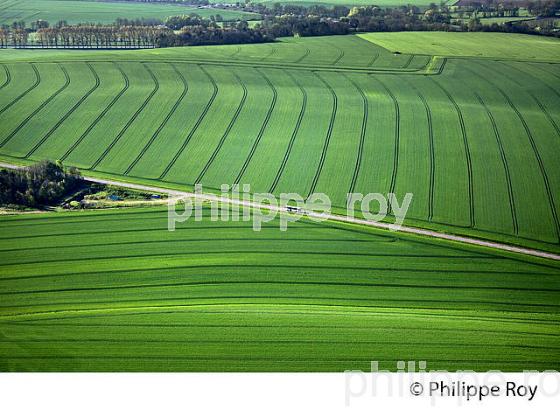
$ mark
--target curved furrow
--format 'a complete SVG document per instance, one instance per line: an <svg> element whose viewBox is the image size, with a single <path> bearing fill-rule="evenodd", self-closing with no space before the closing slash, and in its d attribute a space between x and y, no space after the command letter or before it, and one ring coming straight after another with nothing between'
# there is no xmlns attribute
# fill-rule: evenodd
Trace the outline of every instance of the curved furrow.
<svg viewBox="0 0 560 410"><path fill-rule="evenodd" d="M541 67L540 65L536 64L532 64L532 66L535 66L542 71L548 73L546 74L552 75L552 76L557 78L560 79L560 76L556 74L553 72L547 70Z"/></svg>
<svg viewBox="0 0 560 410"><path fill-rule="evenodd" d="M449 92L440 84L430 77L426 77L433 83L441 90L442 90L454 107L456 111L459 120L463 142L464 143L466 162L467 162L468 184L469 197L470 225L471 229L475 225L474 204L473 181L471 156L467 138L463 115L458 105L455 100Z"/></svg>
<svg viewBox="0 0 560 410"><path fill-rule="evenodd" d="M14 137L27 123L47 105L62 92L69 86L70 82L70 78L66 70L62 64L56 63L62 71L64 75L65 79L65 83L57 90L52 94L30 114L0 143L0 147L2 147Z"/></svg>
<svg viewBox="0 0 560 410"><path fill-rule="evenodd" d="M241 52L241 48L242 47L238 46L236 47L236 51L232 53L229 57L231 58L235 58L237 54L239 54Z"/></svg>
<svg viewBox="0 0 560 410"><path fill-rule="evenodd" d="M401 69L405 69L409 67L415 55L413 54L411 54L408 59L405 63L401 68Z"/></svg>
<svg viewBox="0 0 560 410"><path fill-rule="evenodd" d="M93 129L106 114L129 88L129 79L121 68L115 63L114 64L119 71L125 82L125 85L100 114L88 127L80 137L76 141L65 153L60 159L61 161L65 161L67 158L76 148L89 134Z"/></svg>
<svg viewBox="0 0 560 410"><path fill-rule="evenodd" d="M441 75L447 63L448 59L444 57L443 60L442 64L439 66L438 71L434 74L432 75Z"/></svg>
<svg viewBox="0 0 560 410"><path fill-rule="evenodd" d="M526 90L526 91L531 97L534 101L539 107L541 111L545 116L551 124L555 130L558 136L560 137L560 129L555 120L553 119L548 111L540 101L534 94L532 91ZM505 77L510 81L514 83L521 88L523 88L523 85L519 81L515 79L503 72L500 74ZM555 90L554 90L547 84L543 82L547 87L550 90L554 92L558 95ZM502 64L506 65L511 68L515 68L504 63ZM522 72L521 70L517 69L518 71ZM541 81L543 80L538 80Z"/></svg>
<svg viewBox="0 0 560 410"><path fill-rule="evenodd" d="M278 171L272 184L268 192L272 193L275 189L285 168L298 132L307 107L307 93L305 90L292 74L287 70L286 73L298 87L302 95L302 104L298 118L290 139L286 152Z"/></svg>
<svg viewBox="0 0 560 410"><path fill-rule="evenodd" d="M554 119L552 117L548 111L542 104L534 95L534 94L530 93L530 94L536 103L547 118L548 120L554 128L558 136L560 137L560 129L558 125Z"/></svg>
<svg viewBox="0 0 560 410"><path fill-rule="evenodd" d="M533 135L525 119L510 98L503 90L503 89L468 67L464 66L465 69L479 78L483 79L500 93L514 112L521 122L529 141L536 159L538 163L539 167L547 193L547 195L555 224L555 228L559 241L560 239L560 224L550 184L542 158L535 143Z"/></svg>
<svg viewBox="0 0 560 410"><path fill-rule="evenodd" d="M0 86L0 90L1 90L10 84L11 80L11 74L8 68L5 64L2 64L2 68L3 67L6 74L6 79L4 83Z"/></svg>
<svg viewBox="0 0 560 410"><path fill-rule="evenodd" d="M340 47L334 46L335 48L339 50L339 54L338 56L333 63L330 64L335 65L344 57L345 53L344 50L339 48Z"/></svg>
<svg viewBox="0 0 560 410"><path fill-rule="evenodd" d="M259 69L255 68L256 71L264 78L268 85L271 89L273 93L273 97L271 103L264 120L248 155L244 163L235 180L233 185L237 185L241 179L247 168L266 129L266 128L276 104L277 98L277 91L272 83L265 74L260 71Z"/></svg>
<svg viewBox="0 0 560 410"><path fill-rule="evenodd" d="M371 60L368 62L367 67L371 67L379 57L380 55L379 53L375 53Z"/></svg>
<svg viewBox="0 0 560 410"><path fill-rule="evenodd" d="M280 269L292 270L297 269L308 269L333 270L342 271L346 270L371 273L376 272L394 272L394 268L388 267L351 267L332 264L320 266L307 264L270 264L254 263L248 262L243 264L237 263L212 263L208 262L203 264L175 265L171 268L168 267L125 270L115 271L97 271L54 273L48 274L5 277L0 278L1 281L13 281L33 279L38 280L58 278L77 275L81 276L100 275L105 275L109 276L113 274L126 273L135 273L147 271L151 272L187 270L195 270L203 268L208 269L218 269L223 268L230 269L257 268ZM407 268L401 270L418 274L430 274L435 273L449 275L453 274L463 275L476 274L481 272L465 270L444 270L429 268ZM498 277L507 274L517 275L526 273L512 272L500 272L484 271L484 275L494 275ZM550 276L551 274L534 273L529 275L542 276Z"/></svg>
<svg viewBox="0 0 560 410"><path fill-rule="evenodd" d="M109 153L112 149L122 137L128 129L152 99L159 89L159 82L153 72L149 69L147 65L143 64L144 67L149 74L152 79L154 83L154 87L150 94L132 116L105 150L89 169L94 170L99 164Z"/></svg>
<svg viewBox="0 0 560 410"><path fill-rule="evenodd" d="M161 180L165 177L176 162L182 153L183 153L191 139L205 117L215 99L218 92L218 88L216 83L213 77L201 66L199 67L204 73L208 78L212 84L213 88L213 93L207 104L191 130L187 135L181 146L173 158L168 164L158 179Z"/></svg>
<svg viewBox="0 0 560 410"><path fill-rule="evenodd" d="M86 248L90 250L94 248L101 248L111 246L116 247L130 245L146 245L182 243L196 243L215 242L215 238L181 238L173 240L167 239L141 240L135 239L131 235L131 240L111 242L106 241L102 243L74 243L66 245L62 245L55 243L48 246L36 246L0 249L0 254L12 252L19 252L41 250L64 249L69 249L74 250ZM273 236L269 237L260 237L256 240L265 242L272 241L295 243L300 242L311 242L332 244L335 243L351 244L358 243L377 244L385 242L393 244L393 240L382 241L380 240L356 239L342 239L320 238L280 238ZM256 241L251 237L236 237L234 238L228 238L227 241L237 242L250 241ZM109 235L113 232L109 231L105 233Z"/></svg>
<svg viewBox="0 0 560 410"><path fill-rule="evenodd" d="M268 54L261 58L260 61L263 61L267 59L273 55L275 54L276 50L273 45L269 44L268 45L270 46L271 50Z"/></svg>
<svg viewBox="0 0 560 410"><path fill-rule="evenodd" d="M350 187L348 192L353 194L356 185L357 179L361 165L362 158L367 126L368 114L368 100L363 91L354 81L344 74L344 77L348 79L358 91L361 96L363 103L363 117L362 121L360 137L360 141L357 155L355 167L352 178Z"/></svg>
<svg viewBox="0 0 560 410"><path fill-rule="evenodd" d="M299 63L309 56L310 52L311 52L309 48L307 47L305 47L305 54L297 59L294 63Z"/></svg>
<svg viewBox="0 0 560 410"><path fill-rule="evenodd" d="M239 104L232 118L217 145L211 156L198 176L195 181L195 184L199 184L202 179L209 168L215 159L234 125L243 108L245 104L248 92L246 86L236 73L233 74L241 86L243 90L243 94Z"/></svg>
<svg viewBox="0 0 560 410"><path fill-rule="evenodd" d="M29 158L61 125L100 85L100 80L98 75L93 68L90 63L86 63L86 64L92 73L95 79L95 83L93 87L87 91L73 107L63 116L61 118L42 138L25 156L25 158Z"/></svg>
<svg viewBox="0 0 560 410"><path fill-rule="evenodd" d="M255 284L264 285L322 286L331 288L336 287L371 288L395 288L410 289L483 290L514 291L527 291L527 288L516 286L495 286L473 285L418 284L382 282L378 283L365 281L301 280L289 280L283 279L269 280L261 279L249 281L232 279L228 280L208 280L177 281L154 283L126 284L107 284L104 286L77 286L58 288L46 288L8 291L1 291L0 294L6 296L43 294L54 293L81 292L85 291L90 292L113 290L138 289L182 287L198 287L203 286L215 288L225 286L251 285ZM534 292L559 293L559 289L552 289L531 287L529 291Z"/></svg>
<svg viewBox="0 0 560 410"><path fill-rule="evenodd" d="M388 87L377 77L373 77L384 89L390 97L393 103L394 108L395 112L395 140L394 155L393 168L389 190L389 193L394 193L395 191L396 181L398 169L399 160L400 142L400 107L398 101L394 95Z"/></svg>
<svg viewBox="0 0 560 410"><path fill-rule="evenodd" d="M318 180L325 162L326 154L331 138L337 111L338 102L338 98L336 94L332 88L317 72L313 71L313 73L327 88L330 92L332 97L333 102L333 106L324 145L322 151L319 163L315 174L309 191L307 197L308 197L315 191Z"/></svg>
<svg viewBox="0 0 560 410"><path fill-rule="evenodd" d="M483 260L493 260L497 258L484 255L447 255L443 254L427 255L425 253L403 254L395 250L394 252L372 253L360 251L328 250L286 250L282 248L252 249L244 249L221 250L223 249L214 250L192 251L186 254L184 249L178 252L172 251L163 253L156 250L152 253L107 255L97 256L79 256L75 258L56 258L45 260L46 258L13 262L3 263L1 267L16 266L41 265L47 263L72 263L92 261L108 260L112 261L128 259L132 260L176 256L182 257L200 255L229 255L238 256L243 254L266 255L301 255L340 256L344 257L355 256L360 256L366 258L393 258L422 259L426 260L435 259L466 260L468 261L476 259Z"/></svg>
<svg viewBox="0 0 560 410"><path fill-rule="evenodd" d="M536 76L532 75L531 72L526 72L506 62L502 61L502 65L503 64L519 72L523 75L527 75L533 78L538 80L540 82L550 91L554 94L560 99L560 93L554 88L550 86L550 84ZM544 72L545 72L554 76L560 79L560 77L557 76L545 70L538 66L537 67L537 68Z"/></svg>
<svg viewBox="0 0 560 410"><path fill-rule="evenodd" d="M517 219L515 202L513 193L513 189L511 179L510 172L505 152L497 124L492 113L480 95L475 92L475 95L481 105L485 110L491 122L494 133L500 152L502 162L506 176L510 206L515 236L519 235L518 234L518 223Z"/></svg>
<svg viewBox="0 0 560 410"><path fill-rule="evenodd" d="M429 186L428 209L428 221L432 221L433 217L434 190L435 182L435 154L434 145L433 126L432 115L431 110L427 101L422 93L416 88L412 82L407 81L410 87L415 91L417 95L420 99L425 109L428 125L429 146L430 156L430 179Z"/></svg>
<svg viewBox="0 0 560 410"><path fill-rule="evenodd" d="M173 106L160 125L138 155L132 162L125 171L124 175L128 175L134 167L140 160L150 147L157 138L161 132L167 124L170 119L176 111L188 92L188 85L183 75L177 69L173 63L169 63L172 68L179 77L183 85L183 90L181 94Z"/></svg>
<svg viewBox="0 0 560 410"><path fill-rule="evenodd" d="M0 110L0 115L2 114L11 107L24 97L30 92L38 86L41 81L41 76L34 63L29 63L31 66L34 72L36 79L35 77L35 82L27 89L22 93L15 98L9 103L1 109Z"/></svg>

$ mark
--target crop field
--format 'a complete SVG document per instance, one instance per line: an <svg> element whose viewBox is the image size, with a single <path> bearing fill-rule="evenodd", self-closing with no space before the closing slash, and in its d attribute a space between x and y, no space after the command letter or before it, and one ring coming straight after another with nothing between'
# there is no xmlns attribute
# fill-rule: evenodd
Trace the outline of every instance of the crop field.
<svg viewBox="0 0 560 410"><path fill-rule="evenodd" d="M219 13L225 20L250 19L258 19L260 15L229 10L199 9L195 7L167 4L108 2L77 0L0 0L0 24L10 24L16 21L25 21L28 25L37 20L45 20L52 24L65 19L69 24L86 23L113 23L118 17L131 19L144 18L155 18L164 19L169 16L197 13L205 18Z"/></svg>
<svg viewBox="0 0 560 410"><path fill-rule="evenodd" d="M407 191L415 194L405 223L559 251L560 227L560 128L560 57L558 40L512 35L508 37L513 57L531 45L525 56L536 60L528 62L505 58L500 50L503 35L474 33L487 39L489 57L484 59L441 57L453 54L455 33L424 33L439 42L444 34L451 34L448 53L438 53L439 57L421 54L395 54L358 36L292 38L269 44L198 47L134 51L1 50L0 62L0 156L9 161L61 160L67 165L76 165L87 173L190 189L198 182L207 190L218 189L222 184L249 183L253 192L296 192L305 197L316 191L328 194L337 210L345 208L347 192L396 192L400 199ZM397 39L404 39L406 33L394 33ZM367 38L377 41L382 32Z"/></svg>
<svg viewBox="0 0 560 410"><path fill-rule="evenodd" d="M47 370L104 371L339 371L347 369L369 370L370 361L379 360L381 368L395 370L397 360L426 360L432 368L486 370L554 369L560 367L560 299L560 265L555 262L506 257L492 251L447 244L372 229L303 220L291 224L286 232L280 232L277 220L264 225L260 232L253 232L251 222L211 222L205 209L203 221L179 223L175 232L167 232L167 209L89 211L3 217L0 226L0 370L5 371Z"/></svg>
<svg viewBox="0 0 560 410"><path fill-rule="evenodd" d="M399 33L374 33L358 34L362 38L368 40L391 51L432 55L439 55L461 57L479 57L518 60L528 60L556 62L560 62L560 49L558 40L553 38L527 35L513 35L504 33L460 32L445 33L441 32L401 32Z"/></svg>

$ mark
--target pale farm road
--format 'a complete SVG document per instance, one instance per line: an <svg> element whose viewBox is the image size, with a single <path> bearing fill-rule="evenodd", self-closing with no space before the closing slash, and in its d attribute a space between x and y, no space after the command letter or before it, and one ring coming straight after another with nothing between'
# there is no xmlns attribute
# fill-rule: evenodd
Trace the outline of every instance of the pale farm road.
<svg viewBox="0 0 560 410"><path fill-rule="evenodd" d="M285 208L278 206L264 204L256 202L239 200L211 194L196 193L169 189L165 188L98 178L83 176L85 181L96 183L165 194L172 196L177 196L189 198L198 198L202 200L215 201L246 207L250 207L277 212L288 212ZM548 252L490 241L463 236L439 232L421 228L417 228L406 226L401 226L397 231L422 236L496 249L504 251L555 260L560 260L560 255ZM325 214L310 212L306 212L306 215L314 217L320 217L324 219L374 227L379 229L388 230L394 228L393 224L381 222L370 221L358 218L334 214ZM22 166L0 162L0 167L12 169L16 169L25 168Z"/></svg>

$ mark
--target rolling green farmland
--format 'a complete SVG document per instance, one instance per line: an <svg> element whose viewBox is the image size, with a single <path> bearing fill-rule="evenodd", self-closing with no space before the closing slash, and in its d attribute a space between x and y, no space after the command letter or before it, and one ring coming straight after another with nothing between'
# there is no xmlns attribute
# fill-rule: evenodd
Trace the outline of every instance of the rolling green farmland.
<svg viewBox="0 0 560 410"><path fill-rule="evenodd" d="M107 2L80 0L0 0L0 25L22 20L29 24L34 21L41 19L53 24L61 20L65 20L70 24L91 22L92 23L113 23L118 17L131 19L142 18L158 18L163 19L169 16L196 13L204 17L219 14L226 20L247 19L258 19L260 15L235 11L225 10L201 9L176 5L166 4Z"/></svg>
<svg viewBox="0 0 560 410"><path fill-rule="evenodd" d="M2 50L0 73L0 155L10 161L34 161L44 158L59 159L86 172L152 184L190 189L196 182L211 190L230 183L251 183L252 192L296 192L305 197L314 192L326 192L340 212L345 206L347 192L396 192L400 199L407 191L415 194L406 223L559 251L560 173L557 159L560 154L560 68L558 64L487 59L455 59L416 54L394 54L357 36L285 39L278 43L127 51ZM532 38L536 43L525 56L558 61L558 40L510 36L514 56ZM502 57L496 34L488 34L488 54ZM428 33L441 40L444 33Z"/></svg>
<svg viewBox="0 0 560 410"><path fill-rule="evenodd" d="M560 362L560 333L557 323L560 318L560 267L559 263L504 257L497 253L347 225L302 221L291 224L286 232L280 232L277 221L266 224L260 232L253 232L250 222L211 222L206 209L203 221L178 224L176 232L168 232L166 209L136 209L3 217L0 226L0 333L0 370L5 371L45 370L118 371L338 371L346 369L369 370L370 360L379 360L382 368L395 369L397 360L426 360L430 369L510 370L559 368Z"/></svg>
<svg viewBox="0 0 560 410"><path fill-rule="evenodd" d="M358 34L363 38L392 51L399 51L403 53L411 53L460 57L481 57L526 60L560 62L560 47L557 39L546 37L537 37L529 35L498 33L484 33L480 32L466 33L424 32L402 32L398 33L374 33Z"/></svg>

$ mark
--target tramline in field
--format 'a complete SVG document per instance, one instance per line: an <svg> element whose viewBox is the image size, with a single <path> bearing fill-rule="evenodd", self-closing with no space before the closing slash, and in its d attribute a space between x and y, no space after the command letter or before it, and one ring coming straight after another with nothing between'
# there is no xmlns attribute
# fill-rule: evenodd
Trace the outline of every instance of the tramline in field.
<svg viewBox="0 0 560 410"><path fill-rule="evenodd" d="M524 54L531 62L505 58L495 46L495 59L393 53L363 38L376 41L375 35L291 39L269 44L110 52L104 51L4 51L0 81L0 155L11 161L33 161L44 158L57 159L91 172L158 184L169 184L188 188L199 182L207 189L218 189L223 184L250 184L253 192L294 192L306 197L316 191L328 194L336 207L344 209L347 192L414 193L407 223L555 250L559 250L560 170L556 163L560 153L559 72L557 39L538 40L538 46ZM528 44L525 36L511 36L514 54ZM503 38L490 35L488 45ZM395 40L393 48L404 45Z"/></svg>
<svg viewBox="0 0 560 410"><path fill-rule="evenodd" d="M557 322L560 279L558 262L501 254L497 251L442 243L369 228L329 222L315 223L305 220L292 224L286 232L280 231L278 220L265 224L260 232L253 231L251 222L211 221L206 208L201 222L190 220L167 232L167 209L149 209L113 210L4 217L0 234L0 327L3 337L0 347L0 366L9 371L341 371L349 369L370 370L372 360L378 361L381 368L394 370L398 360L421 357L431 368L516 371L559 367Z"/></svg>

